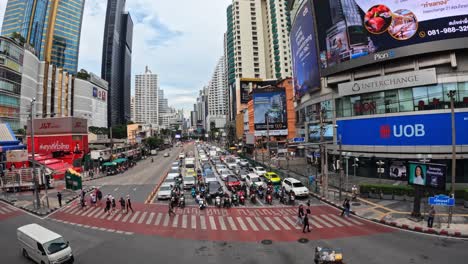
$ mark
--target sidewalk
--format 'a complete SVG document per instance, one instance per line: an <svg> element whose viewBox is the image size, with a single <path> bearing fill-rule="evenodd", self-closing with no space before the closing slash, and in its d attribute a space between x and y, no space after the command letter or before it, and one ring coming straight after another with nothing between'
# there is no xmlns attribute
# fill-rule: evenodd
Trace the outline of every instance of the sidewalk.
<svg viewBox="0 0 468 264"><path fill-rule="evenodd" d="M448 209L445 207L436 207L436 216L434 220L433 228L427 228L427 213L430 207L427 203L426 199L421 199L421 212L423 215L423 219L416 219L410 216L413 206L412 198L408 199L404 197L397 197L387 199L359 198L351 203L352 214L376 222L404 229L446 236L464 237L468 238L468 208L464 208L463 205L455 205L452 220L452 224L448 228ZM310 164L305 164L304 158L296 158L289 161L289 171L287 171L287 165L286 161L273 161L272 167L279 170L284 176L296 178L309 188L310 194L318 199L338 208L342 209L343 199L352 197L350 193L343 191L340 199L338 190L339 182L339 178L337 174L333 173L329 173L329 190L328 197L323 197L320 191L320 187L315 184L309 186L309 182L308 175L316 175L316 173ZM399 185L406 185L406 182L397 181L386 179L371 178L354 176L348 178L348 191L353 184L359 185L361 183L381 183ZM343 178L342 186L345 187L345 182ZM268 167L268 163L263 166Z"/></svg>

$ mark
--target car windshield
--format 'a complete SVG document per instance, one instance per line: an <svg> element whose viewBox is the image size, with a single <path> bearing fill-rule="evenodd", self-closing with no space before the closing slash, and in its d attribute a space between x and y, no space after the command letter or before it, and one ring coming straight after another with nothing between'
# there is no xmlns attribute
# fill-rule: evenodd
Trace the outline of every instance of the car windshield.
<svg viewBox="0 0 468 264"><path fill-rule="evenodd" d="M44 247L48 255L53 254L62 250L68 247L67 243L62 239L64 238L58 238L56 239L51 241L44 244Z"/></svg>
<svg viewBox="0 0 468 264"><path fill-rule="evenodd" d="M192 177L184 177L184 181L190 182L194 181L194 178Z"/></svg>
<svg viewBox="0 0 468 264"><path fill-rule="evenodd" d="M165 182L168 183L174 183L175 181L175 179L166 179Z"/></svg>
<svg viewBox="0 0 468 264"><path fill-rule="evenodd" d="M223 170L219 172L223 175L226 175L230 173L228 170Z"/></svg>
<svg viewBox="0 0 468 264"><path fill-rule="evenodd" d="M228 176L227 179L229 182L239 181L238 180L236 177L232 176Z"/></svg>
<svg viewBox="0 0 468 264"><path fill-rule="evenodd" d="M297 183L293 183L293 187L297 187L296 188L300 187L304 187L304 185L300 182L295 182Z"/></svg>
<svg viewBox="0 0 468 264"><path fill-rule="evenodd" d="M264 169L260 167L257 167L256 170L260 171L264 171Z"/></svg>
<svg viewBox="0 0 468 264"><path fill-rule="evenodd" d="M160 191L170 191L171 189L171 187L169 186L162 186L160 189Z"/></svg>
<svg viewBox="0 0 468 264"><path fill-rule="evenodd" d="M211 182L209 185L210 190L217 190L222 186L217 182Z"/></svg>
<svg viewBox="0 0 468 264"><path fill-rule="evenodd" d="M179 170L177 169L173 169L168 173L174 173L175 174L179 173Z"/></svg>
<svg viewBox="0 0 468 264"><path fill-rule="evenodd" d="M254 177L250 179L252 180L250 181L254 182L258 182L261 180L257 177Z"/></svg>

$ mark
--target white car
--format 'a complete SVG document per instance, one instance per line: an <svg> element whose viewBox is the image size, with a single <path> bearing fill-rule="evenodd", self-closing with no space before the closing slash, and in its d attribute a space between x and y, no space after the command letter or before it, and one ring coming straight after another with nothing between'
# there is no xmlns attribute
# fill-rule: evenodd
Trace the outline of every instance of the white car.
<svg viewBox="0 0 468 264"><path fill-rule="evenodd" d="M252 170L252 172L260 176L263 176L266 172L266 170L262 167L254 167Z"/></svg>
<svg viewBox="0 0 468 264"><path fill-rule="evenodd" d="M157 194L157 199L159 200L166 199L170 199L171 195L171 188L170 184L163 184L159 189L159 190Z"/></svg>
<svg viewBox="0 0 468 264"><path fill-rule="evenodd" d="M171 165L171 167L180 167L180 163L178 162L173 162Z"/></svg>
<svg viewBox="0 0 468 264"><path fill-rule="evenodd" d="M218 173L220 173L221 170L227 169L227 167L225 165L221 164L216 164L215 168Z"/></svg>
<svg viewBox="0 0 468 264"><path fill-rule="evenodd" d="M184 189L189 189L193 187L196 183L195 181L195 177L189 176L187 177L183 177L183 185Z"/></svg>
<svg viewBox="0 0 468 264"><path fill-rule="evenodd" d="M249 165L248 161L244 159L240 159L238 163L239 165L239 166L243 167L247 167Z"/></svg>
<svg viewBox="0 0 468 264"><path fill-rule="evenodd" d="M292 190L297 197L305 197L309 196L309 191L299 180L292 178L285 178L282 182L282 186L286 188L284 189L288 192L290 192Z"/></svg>
<svg viewBox="0 0 468 264"><path fill-rule="evenodd" d="M237 163L233 162L228 162L230 163L226 163L226 165L230 170L235 171L239 169Z"/></svg>
<svg viewBox="0 0 468 264"><path fill-rule="evenodd" d="M179 166L172 166L171 169L171 171L179 171L180 170Z"/></svg>
<svg viewBox="0 0 468 264"><path fill-rule="evenodd" d="M178 177L180 177L181 173L180 175L180 171L179 168L174 169L176 170L172 169L171 168L171 172L170 170L166 178L169 179L174 179Z"/></svg>
<svg viewBox="0 0 468 264"><path fill-rule="evenodd" d="M204 180L207 185L209 182L218 182L217 178L213 175L208 176L210 177L205 177Z"/></svg>
<svg viewBox="0 0 468 264"><path fill-rule="evenodd" d="M179 155L179 159L185 159L185 154L184 153L180 153Z"/></svg>
<svg viewBox="0 0 468 264"><path fill-rule="evenodd" d="M264 185L263 181L260 178L257 174L253 173L249 173L246 177L246 183L248 187L250 187L254 184L257 187Z"/></svg>
<svg viewBox="0 0 468 264"><path fill-rule="evenodd" d="M228 169L220 169L222 170L218 170L220 171L218 172L220 176L223 181L227 178L228 175L232 175L233 173Z"/></svg>
<svg viewBox="0 0 468 264"><path fill-rule="evenodd" d="M169 157L170 156L169 152L165 152L164 155L164 157Z"/></svg>

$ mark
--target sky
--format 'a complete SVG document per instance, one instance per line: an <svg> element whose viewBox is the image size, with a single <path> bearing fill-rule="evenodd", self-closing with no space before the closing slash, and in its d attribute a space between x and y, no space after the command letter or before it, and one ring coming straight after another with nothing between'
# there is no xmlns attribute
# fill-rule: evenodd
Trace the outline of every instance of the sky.
<svg viewBox="0 0 468 264"><path fill-rule="evenodd" d="M223 35L226 30L226 8L233 0L128 0L126 9L130 12L134 23L132 61L132 95L134 91L134 75L143 73L147 64L152 72L158 74L160 85L169 101L169 105L179 109L183 108L186 114L192 110L199 90L209 82L218 60L223 54ZM78 69L83 68L100 76L102 53L102 46L107 0L86 0L82 27ZM0 28L2 23L7 1L0 0Z"/></svg>

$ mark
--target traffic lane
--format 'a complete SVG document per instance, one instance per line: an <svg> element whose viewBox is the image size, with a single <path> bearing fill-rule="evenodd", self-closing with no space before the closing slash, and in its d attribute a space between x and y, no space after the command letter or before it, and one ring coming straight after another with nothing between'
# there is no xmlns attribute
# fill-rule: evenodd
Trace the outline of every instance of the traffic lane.
<svg viewBox="0 0 468 264"><path fill-rule="evenodd" d="M110 194L116 198L117 201L121 197L126 198L127 195L130 195L131 200L135 202L145 202L145 201L154 188L154 184L135 184L131 185L106 185L102 186L96 185L92 187L99 188L103 195L104 199L106 195ZM87 197L89 197L89 193L88 195Z"/></svg>

